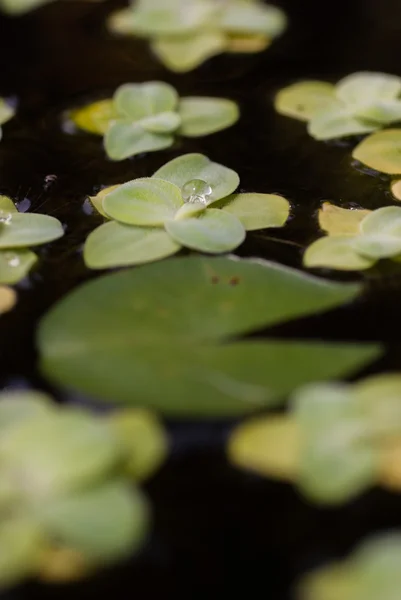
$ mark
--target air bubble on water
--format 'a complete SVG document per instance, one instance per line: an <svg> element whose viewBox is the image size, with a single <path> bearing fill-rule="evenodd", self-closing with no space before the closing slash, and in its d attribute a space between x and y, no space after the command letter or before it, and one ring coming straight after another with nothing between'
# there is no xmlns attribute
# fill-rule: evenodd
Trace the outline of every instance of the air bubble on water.
<svg viewBox="0 0 401 600"><path fill-rule="evenodd" d="M10 212L0 209L0 223L3 224L10 224L12 220L12 215Z"/></svg>
<svg viewBox="0 0 401 600"><path fill-rule="evenodd" d="M181 191L184 202L191 203L195 203L208 204L211 195L213 190L211 186L206 181L199 179L194 179L189 181L184 184Z"/></svg>
<svg viewBox="0 0 401 600"><path fill-rule="evenodd" d="M18 255L14 253L10 252L5 254L5 257L9 266L14 268L19 266L20 264L20 259Z"/></svg>

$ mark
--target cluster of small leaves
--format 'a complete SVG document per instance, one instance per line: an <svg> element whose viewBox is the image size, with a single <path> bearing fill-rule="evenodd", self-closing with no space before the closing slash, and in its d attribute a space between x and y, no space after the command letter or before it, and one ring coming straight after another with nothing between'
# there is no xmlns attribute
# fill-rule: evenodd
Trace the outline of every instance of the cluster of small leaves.
<svg viewBox="0 0 401 600"><path fill-rule="evenodd" d="M174 254L184 247L207 253L223 253L233 250L244 241L247 230L284 226L289 214L289 202L284 198L274 194L244 193L233 193L239 185L239 177L235 171L212 161L202 154L187 154L172 160L159 169L152 177L136 179L120 185L107 188L91 199L94 206L105 218L112 220L100 226L88 236L84 249L84 260L88 267L97 269L138 264L157 260Z"/></svg>
<svg viewBox="0 0 401 600"><path fill-rule="evenodd" d="M163 429L152 413L140 409L117 412L105 417L95 416L81 409L66 407L58 408L45 394L29 391L0 393L0 585L3 589L31 576L54 582L70 581L87 575L98 568L126 557L141 547L150 524L150 512L147 500L135 483L151 475L162 464L167 452L167 439Z"/></svg>
<svg viewBox="0 0 401 600"><path fill-rule="evenodd" d="M321 228L325 230L328 235L319 239L311 244L306 250L304 256L304 265L308 267L325 267L339 270L352 271L368 269L381 259L390 259L400 262L401 258L401 208L396 206L383 207L373 211L344 209L325 203L319 213L319 221Z"/></svg>
<svg viewBox="0 0 401 600"><path fill-rule="evenodd" d="M109 20L109 27L113 32L124 35L133 35L149 39L153 52L166 67L179 73L192 70L211 57L224 52L259 52L267 48L275 38L282 34L286 27L286 17L283 11L276 7L265 4L259 0L164 0L133 0L130 7L114 13Z"/></svg>
<svg viewBox="0 0 401 600"><path fill-rule="evenodd" d="M380 355L380 345L268 339L240 339L245 335L276 324L331 309L355 298L361 289L359 285L334 283L273 263L232 258L191 256L179 258L114 273L86 283L63 299L45 316L39 326L37 343L41 354L41 370L55 383L109 402L152 407L174 417L230 417L280 403L287 394L301 385L318 379L330 379L353 373Z"/></svg>
<svg viewBox="0 0 401 600"><path fill-rule="evenodd" d="M275 108L281 114L304 121L308 122L308 133L317 140L326 140L358 134L366 134L381 128L391 123L401 120L401 77L386 74L369 72L357 72L342 79L335 85L320 81L305 81L293 84L281 90L277 95L275 101Z"/></svg>
<svg viewBox="0 0 401 600"><path fill-rule="evenodd" d="M295 482L304 495L314 502L325 504L340 504L351 499L377 483L401 493L401 376L397 374L382 374L361 381L355 384L315 383L300 389L293 398L290 412L285 415L260 417L240 426L233 432L229 445L229 454L232 461L238 465L265 475Z"/></svg>
<svg viewBox="0 0 401 600"><path fill-rule="evenodd" d="M64 233L61 223L56 218L45 215L19 212L11 199L6 196L0 196L0 284L15 284L25 277L37 260L37 255L28 249L33 246L37 246L60 238Z"/></svg>
<svg viewBox="0 0 401 600"><path fill-rule="evenodd" d="M94 103L72 112L70 118L81 129L97 134L104 135L104 146L108 157L114 160L122 160L140 153L164 149L174 144L174 136L198 137L215 133L232 125L239 119L239 110L236 103L228 99L207 97L189 97L179 98L177 91L171 85L161 82L155 81L139 84L131 83L120 86L116 91L112 99L107 99Z"/></svg>
<svg viewBox="0 0 401 600"><path fill-rule="evenodd" d="M399 597L401 585L401 533L397 530L386 533L377 534L361 543L348 559L328 565L309 574L301 580L298 590L300 600L377 600L394 600Z"/></svg>

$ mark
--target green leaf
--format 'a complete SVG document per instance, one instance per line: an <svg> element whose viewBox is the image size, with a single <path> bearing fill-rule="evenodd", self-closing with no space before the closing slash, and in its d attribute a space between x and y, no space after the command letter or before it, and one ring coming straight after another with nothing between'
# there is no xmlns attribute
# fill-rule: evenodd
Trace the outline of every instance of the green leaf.
<svg viewBox="0 0 401 600"><path fill-rule="evenodd" d="M122 272L92 281L80 287L55 306L41 323L38 338L42 370L54 381L107 401L158 407L166 413L184 415L224 416L243 413L266 404L276 403L295 387L318 378L331 378L359 368L380 353L378 346L281 341L263 342L228 342L241 335L304 315L318 313L350 300L358 293L360 286L331 283L276 264L221 258L185 257Z"/></svg>
<svg viewBox="0 0 401 600"><path fill-rule="evenodd" d="M362 411L353 397L353 390L351 386L346 384L334 382L327 383L313 383L303 387L296 391L292 399L292 413L303 430L309 434L318 434L328 427L336 427L340 428L347 420L354 419L362 415Z"/></svg>
<svg viewBox="0 0 401 600"><path fill-rule="evenodd" d="M275 110L281 114L304 121L308 121L316 114L336 103L334 95L334 86L329 83L318 81L305 81L293 84L279 91L275 99Z"/></svg>
<svg viewBox="0 0 401 600"><path fill-rule="evenodd" d="M122 119L113 123L107 131L104 138L104 144L105 150L109 158L113 160L123 160L137 154L164 149L172 145L174 141L173 135L171 135L147 131L139 124L135 124L131 121L127 119L123 120Z"/></svg>
<svg viewBox="0 0 401 600"><path fill-rule="evenodd" d="M239 109L237 104L230 100L222 98L198 97L186 97L181 99L178 108L182 121L179 133L184 136L189 137L196 137L208 135L230 127L239 119Z"/></svg>
<svg viewBox="0 0 401 600"><path fill-rule="evenodd" d="M362 270L370 268L376 261L358 253L354 246L355 236L347 235L334 235L321 238L312 243L305 251L303 259L303 264L308 268L323 267L347 271Z"/></svg>
<svg viewBox="0 0 401 600"><path fill-rule="evenodd" d="M157 133L166 133L173 132L177 130L181 123L181 118L179 114L174 112L165 112L157 115L145 118L141 120L141 124L143 128L147 131Z"/></svg>
<svg viewBox="0 0 401 600"><path fill-rule="evenodd" d="M355 400L360 410L369 420L373 431L380 435L382 439L387 436L401 433L401 376L397 373L385 373L369 377L354 384L353 389Z"/></svg>
<svg viewBox="0 0 401 600"><path fill-rule="evenodd" d="M84 260L87 267L94 269L101 269L126 266L152 262L172 255L180 250L180 246L162 229L157 229L149 227L138 227L126 225L113 221L96 228L88 237L84 247Z"/></svg>
<svg viewBox="0 0 401 600"><path fill-rule="evenodd" d="M152 50L163 64L172 71L179 72L186 72L194 69L213 56L221 53L226 49L227 43L225 36L220 32L216 30L205 30L198 33L176 36L158 37L153 40L151 44Z"/></svg>
<svg viewBox="0 0 401 600"><path fill-rule="evenodd" d="M346 77L339 81L336 86L336 93L337 97L347 104L355 107L368 105L377 102L396 99L401 92L401 78L383 73L367 72L357 72Z"/></svg>
<svg viewBox="0 0 401 600"><path fill-rule="evenodd" d="M4 124L12 118L15 114L15 109L8 104L3 98L0 98L0 125Z"/></svg>
<svg viewBox="0 0 401 600"><path fill-rule="evenodd" d="M323 230L329 235L356 235L360 233L360 222L372 211L359 209L345 209L334 205L328 202L324 202L318 214L319 226Z"/></svg>
<svg viewBox="0 0 401 600"><path fill-rule="evenodd" d="M18 488L27 498L38 501L56 494L65 493L90 484L109 473L121 457L120 447L104 422L78 411L70 411L39 416L35 419L26 419L17 426L3 432L0 442L0 457L5 469Z"/></svg>
<svg viewBox="0 0 401 600"><path fill-rule="evenodd" d="M3 590L7 587L20 582L23 579L34 574L40 559L40 554L44 545L43 535L38 525L28 518L19 518L15 517L1 522L0 529L0 584Z"/></svg>
<svg viewBox="0 0 401 600"><path fill-rule="evenodd" d="M277 7L263 4L260 2L249 2L249 0L232 0L223 5L219 25L227 32L234 33L265 34L272 37L280 35L286 29L287 21L285 13Z"/></svg>
<svg viewBox="0 0 401 600"><path fill-rule="evenodd" d="M101 563L119 560L138 550L142 544L147 533L150 518L148 505L141 492L124 482L113 481L91 489L78 492L73 495L53 500L38 507L35 516L52 537L58 540L60 544L78 551L91 562Z"/></svg>
<svg viewBox="0 0 401 600"><path fill-rule="evenodd" d="M388 129L390 130L380 131L371 135L358 144L352 153L352 157L371 168L387 174L401 174L401 129Z"/></svg>
<svg viewBox="0 0 401 600"><path fill-rule="evenodd" d="M89 199L96 210L98 212L106 219L111 219L106 213L103 208L103 200L107 194L114 190L118 188L120 184L116 185L110 186L104 188L98 192L96 196L89 196Z"/></svg>
<svg viewBox="0 0 401 600"><path fill-rule="evenodd" d="M144 118L175 110L178 103L178 95L175 89L170 85L166 83L157 81L137 84L133 83L124 84L117 89L113 97L113 103L117 112L123 117L134 121L138 121Z"/></svg>
<svg viewBox="0 0 401 600"><path fill-rule="evenodd" d="M218 200L231 194L239 186L239 177L236 172L220 164L213 162L207 157L201 154L195 153L185 154L170 161L155 172L153 176L170 182L182 189L185 184L194 180L200 180L211 186L212 192L209 199L209 203Z"/></svg>
<svg viewBox="0 0 401 600"><path fill-rule="evenodd" d="M375 122L382 126L397 121L401 120L401 100L388 100L386 101L377 102L371 105L359 108L356 114L360 118Z"/></svg>
<svg viewBox="0 0 401 600"><path fill-rule="evenodd" d="M356 252L357 252L364 257L373 260L395 257L401 254L401 237L398 237L385 234L381 235L365 235L355 238L352 245Z"/></svg>
<svg viewBox="0 0 401 600"><path fill-rule="evenodd" d="M372 212L363 219L360 224L360 230L362 235L355 239L353 246L357 251L369 258L376 259L396 256L401 253L401 207L387 206L376 210Z"/></svg>
<svg viewBox="0 0 401 600"><path fill-rule="evenodd" d="M0 214L4 214L3 211L10 213L14 213L18 212L18 210L14 203L12 199L7 196L3 195L0 195Z"/></svg>
<svg viewBox="0 0 401 600"><path fill-rule="evenodd" d="M16 390L14 391L5 391L0 394L0 430L8 429L12 425L16 425L25 420L47 415L48 414L54 412L55 406L48 395L38 391L24 390Z"/></svg>
<svg viewBox="0 0 401 600"><path fill-rule="evenodd" d="M165 228L169 235L178 243L189 248L208 253L220 253L230 251L237 247L244 241L246 234L244 227L239 219L233 215L217 209L207 209L198 216L193 218L189 217L181 220L170 220L165 222Z"/></svg>
<svg viewBox="0 0 401 600"><path fill-rule="evenodd" d="M105 99L72 111L69 116L73 123L79 128L94 134L104 135L113 121L118 118L112 99Z"/></svg>
<svg viewBox="0 0 401 600"><path fill-rule="evenodd" d="M324 109L320 112L314 114L308 125L308 132L315 140L326 140L344 137L358 134L369 133L377 129L377 125L362 120L353 115L347 107L343 107L341 103L337 105L333 104L328 109Z"/></svg>
<svg viewBox="0 0 401 600"><path fill-rule="evenodd" d="M26 276L37 261L37 256L29 250L23 249L18 250L0 250L0 284L13 284L17 283Z"/></svg>
<svg viewBox="0 0 401 600"><path fill-rule="evenodd" d="M153 177L137 179L121 185L106 195L103 200L103 210L114 219L126 224L148 226L162 226L167 219L173 218L177 210L183 205L183 201L180 190L177 186L160 178Z"/></svg>
<svg viewBox="0 0 401 600"><path fill-rule="evenodd" d="M231 195L221 201L218 205L225 211L236 216L248 231L274 227L282 227L286 222L288 218L290 210L290 205L288 201L281 196L274 194L248 193L241 193Z"/></svg>
<svg viewBox="0 0 401 600"><path fill-rule="evenodd" d="M24 213L4 212L0 214L0 249L17 248L40 245L57 239L63 236L64 232L61 224L59 220L50 216L40 214Z"/></svg>
<svg viewBox="0 0 401 600"><path fill-rule="evenodd" d="M364 598L367 600L374 600L379 597L382 600L394 600L397 596L401 583L401 575L399 566L401 558L401 537L398 531L377 534L361 544L354 553L350 561L350 565L357 573L360 583L360 598Z"/></svg>

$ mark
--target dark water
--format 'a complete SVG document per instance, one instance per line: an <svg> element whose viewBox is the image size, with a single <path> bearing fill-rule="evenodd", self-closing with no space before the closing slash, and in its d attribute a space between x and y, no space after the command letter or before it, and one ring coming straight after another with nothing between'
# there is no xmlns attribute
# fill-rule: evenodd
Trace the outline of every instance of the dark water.
<svg viewBox="0 0 401 600"><path fill-rule="evenodd" d="M183 152L200 151L240 172L243 191L280 192L292 201L294 216L283 231L251 233L239 253L244 256L262 256L300 268L303 247L317 236L314 214L323 199L373 209L392 202L387 179L353 166L348 143L321 144L308 138L303 124L275 115L271 102L276 90L294 80L308 78L335 80L355 70L379 70L401 75L401 3L397 0L339 0L326 3L319 0L281 0L290 17L290 29L267 53L251 56L221 56L210 61L191 74L173 75L157 65L144 42L112 39L104 29L104 17L121 2L88 3L60 1L19 19L0 18L0 93L19 98L18 117L5 126L0 149L0 192L31 203L31 209L58 217L66 225L66 236L41 252L41 264L21 288L18 308L0 324L1 384L8 386L32 386L50 390L59 400L72 400L59 390L49 388L36 369L34 333L38 318L58 299L82 281L95 275L84 268L80 253L85 237L96 225L96 217L83 212L84 197L97 191L100 186L151 174L159 166ZM319 510L306 504L289 486L262 480L228 467L223 450L229 424L169 423L173 441L173 454L168 463L147 487L154 506L155 520L153 536L139 559L102 574L86 583L61 587L29 584L11 592L13 600L67 598L92 600L101 595L142 599L167 598L230 597L236 592L250 598L290 599L292 583L307 569L345 553L366 533L401 525L401 498L376 489L338 510ZM162 78L176 86L180 94L230 96L241 104L242 118L234 128L206 138L179 141L172 149L116 164L105 159L99 138L82 135L71 136L62 132L60 115L67 107L110 94L120 83ZM275 335L351 340L380 340L386 343L387 354L371 371L401 368L401 273L386 271L368 277L365 295L352 306L274 329ZM44 179L50 173L58 176L51 186ZM271 241L271 235L281 238L281 242Z"/></svg>

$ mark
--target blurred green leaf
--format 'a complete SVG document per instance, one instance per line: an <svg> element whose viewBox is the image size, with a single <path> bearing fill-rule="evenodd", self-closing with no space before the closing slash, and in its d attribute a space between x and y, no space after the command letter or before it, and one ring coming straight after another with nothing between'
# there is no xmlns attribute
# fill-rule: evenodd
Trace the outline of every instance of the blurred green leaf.
<svg viewBox="0 0 401 600"><path fill-rule="evenodd" d="M142 83L130 83L121 85L116 91L113 97L113 101L116 111L123 117L138 121L142 119L162 113L174 111L178 103L178 95L175 89L170 85L166 83L157 81Z"/></svg>
<svg viewBox="0 0 401 600"><path fill-rule="evenodd" d="M228 212L239 219L247 231L273 227L282 227L287 221L290 211L290 204L284 197L274 194L248 193L240 193L231 195L223 199L219 204L224 212Z"/></svg>
<svg viewBox="0 0 401 600"><path fill-rule="evenodd" d="M37 261L37 256L29 250L23 249L18 249L14 250L0 250L0 284L13 284L17 283L26 276Z"/></svg>
<svg viewBox="0 0 401 600"><path fill-rule="evenodd" d="M230 100L222 98L200 97L185 97L180 100L178 109L182 121L179 132L182 135L188 137L195 137L208 135L217 132L233 125L239 118L239 110L237 104Z"/></svg>
<svg viewBox="0 0 401 600"><path fill-rule="evenodd" d="M317 113L335 104L334 87L332 84L319 81L303 81L291 85L279 91L275 99L275 110L281 114L304 121L308 121Z"/></svg>
<svg viewBox="0 0 401 600"><path fill-rule="evenodd" d="M174 141L173 136L165 133L155 133L145 130L140 123L133 123L128 119L121 119L111 124L106 133L104 139L104 144L107 155L113 160L122 160L140 153L164 149L172 145Z"/></svg>
<svg viewBox="0 0 401 600"><path fill-rule="evenodd" d="M0 249L19 248L38 245L55 240L63 236L64 232L61 223L55 218L47 215L27 213L17 213L4 211L0 213ZM27 260L27 254L24 259Z"/></svg>
<svg viewBox="0 0 401 600"><path fill-rule="evenodd" d="M363 140L357 145L352 154L353 158L373 169L388 174L401 174L401 129L388 129L388 130L376 132Z"/></svg>

